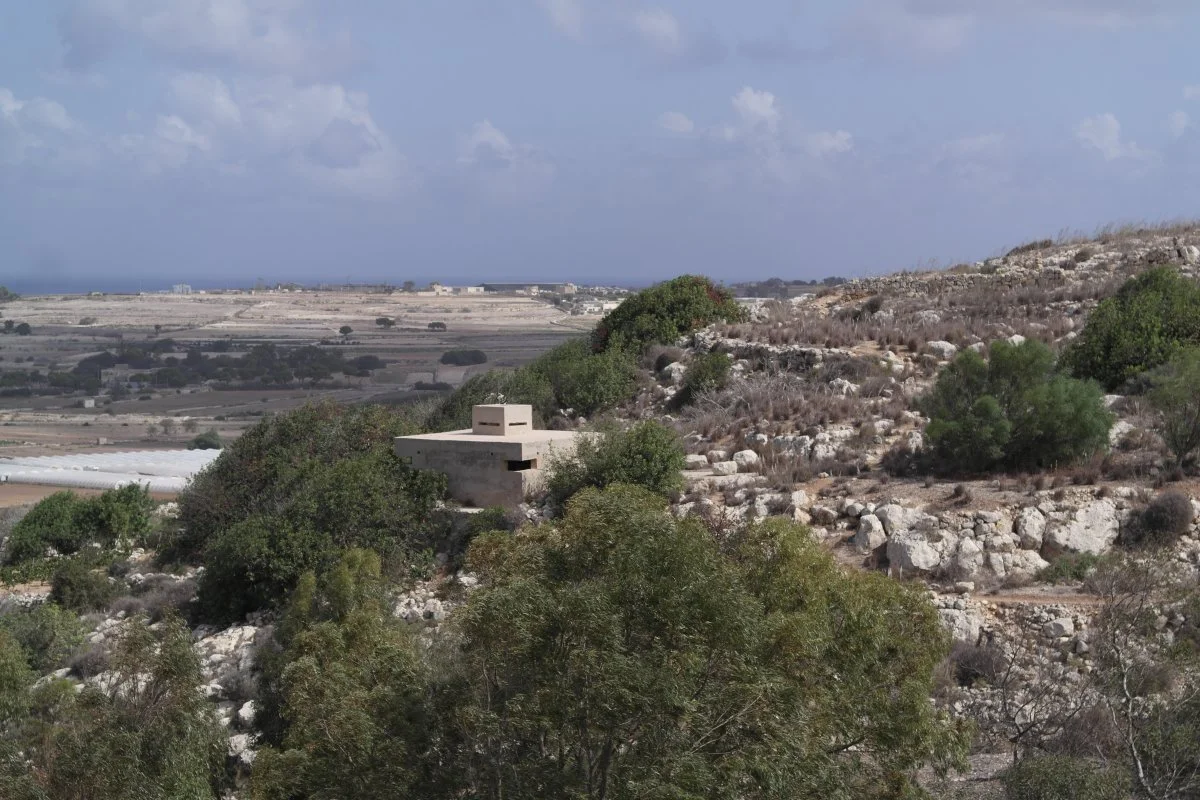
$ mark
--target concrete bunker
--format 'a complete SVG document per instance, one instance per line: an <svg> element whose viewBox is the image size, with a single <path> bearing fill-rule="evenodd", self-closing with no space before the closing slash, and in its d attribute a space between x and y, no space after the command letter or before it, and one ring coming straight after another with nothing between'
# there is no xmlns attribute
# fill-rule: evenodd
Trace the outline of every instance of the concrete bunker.
<svg viewBox="0 0 1200 800"><path fill-rule="evenodd" d="M513 404L478 405L473 408L471 429L395 438L394 452L417 468L436 470L448 475L448 495L462 505L479 508L499 505L509 507L522 503L527 495L542 488L544 467L552 453L569 454L574 448L577 432L534 429L532 406Z"/></svg>

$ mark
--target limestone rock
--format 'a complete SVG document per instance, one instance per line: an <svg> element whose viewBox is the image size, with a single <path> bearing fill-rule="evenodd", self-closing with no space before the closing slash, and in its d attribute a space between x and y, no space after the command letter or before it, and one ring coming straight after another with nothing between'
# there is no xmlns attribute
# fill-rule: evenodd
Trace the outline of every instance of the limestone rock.
<svg viewBox="0 0 1200 800"><path fill-rule="evenodd" d="M954 640L973 644L977 642L984 624L983 614L977 609L968 607L963 609L951 608L938 608L938 615L942 624L950 633Z"/></svg>
<svg viewBox="0 0 1200 800"><path fill-rule="evenodd" d="M256 705L253 700L249 700L240 707L237 713L237 719L240 727L244 729L248 729L252 728L255 720L256 712Z"/></svg>
<svg viewBox="0 0 1200 800"><path fill-rule="evenodd" d="M679 384L682 382L687 370L687 366L679 362L674 362L664 367L660 374L663 379L669 380L674 384Z"/></svg>
<svg viewBox="0 0 1200 800"><path fill-rule="evenodd" d="M860 517L857 532L854 538L854 544L860 553L871 553L887 542L888 537L879 518L873 514L865 514Z"/></svg>
<svg viewBox="0 0 1200 800"><path fill-rule="evenodd" d="M958 538L946 531L929 533L912 530L897 533L889 537L886 550L890 566L904 574L932 574L941 571L944 564L955 551L958 545Z"/></svg>
<svg viewBox="0 0 1200 800"><path fill-rule="evenodd" d="M1093 501L1073 512L1065 522L1048 530L1044 538L1043 549L1046 555L1057 555L1065 552L1088 553L1098 555L1107 552L1118 536L1120 527L1116 506L1111 499L1105 498Z"/></svg>
<svg viewBox="0 0 1200 800"><path fill-rule="evenodd" d="M837 522L839 515L835 510L824 505L814 505L810 510L810 514L813 521L820 525L832 525Z"/></svg>
<svg viewBox="0 0 1200 800"><path fill-rule="evenodd" d="M955 577L960 580L970 579L982 572L985 561L984 551L978 542L970 538L963 538L958 543L952 564L952 571Z"/></svg>
<svg viewBox="0 0 1200 800"><path fill-rule="evenodd" d="M889 503L877 508L874 513L880 519L888 536L911 531L929 531L937 528L937 518L916 509L907 508L895 503Z"/></svg>
<svg viewBox="0 0 1200 800"><path fill-rule="evenodd" d="M738 463L734 461L715 462L712 466L712 471L714 475L721 476L728 476L738 474Z"/></svg>
<svg viewBox="0 0 1200 800"><path fill-rule="evenodd" d="M958 350L957 346L947 341L936 340L926 343L925 350L943 360L948 360L952 358L957 354Z"/></svg>
<svg viewBox="0 0 1200 800"><path fill-rule="evenodd" d="M1025 507L1019 514L1015 525L1020 547L1026 550L1040 550L1047 524L1045 516L1035 507Z"/></svg>
<svg viewBox="0 0 1200 800"><path fill-rule="evenodd" d="M1075 632L1075 627L1073 619L1069 617L1062 617L1048 622L1043 626L1042 632L1045 637L1055 639L1066 636L1072 636Z"/></svg>
<svg viewBox="0 0 1200 800"><path fill-rule="evenodd" d="M709 464L707 457L703 455L696 455L694 454L685 456L685 468L688 470L703 470L708 468Z"/></svg>
<svg viewBox="0 0 1200 800"><path fill-rule="evenodd" d="M743 450L734 454L733 458L733 462L737 464L739 468L747 468L758 464L760 459L758 453L752 450Z"/></svg>

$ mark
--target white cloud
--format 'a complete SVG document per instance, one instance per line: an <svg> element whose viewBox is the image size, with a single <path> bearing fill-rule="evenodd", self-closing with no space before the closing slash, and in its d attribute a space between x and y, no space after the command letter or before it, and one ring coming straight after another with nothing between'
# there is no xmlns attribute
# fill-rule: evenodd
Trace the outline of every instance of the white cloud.
<svg viewBox="0 0 1200 800"><path fill-rule="evenodd" d="M578 38L582 35L584 14L581 0L538 0L539 5L549 17L553 25L563 33L574 38Z"/></svg>
<svg viewBox="0 0 1200 800"><path fill-rule="evenodd" d="M1180 138L1191 126L1191 119L1189 114L1184 111L1175 111L1168 116L1167 128L1173 138Z"/></svg>
<svg viewBox="0 0 1200 800"><path fill-rule="evenodd" d="M1142 160L1148 158L1151 154L1141 148L1134 142L1122 139L1120 121L1111 112L1084 119L1076 128L1076 137L1081 143L1098 151L1107 162L1125 158Z"/></svg>
<svg viewBox="0 0 1200 800"><path fill-rule="evenodd" d="M681 112L673 111L668 111L659 116L657 123L658 127L669 132L679 134L689 134L693 132L695 128L694 122L687 116Z"/></svg>
<svg viewBox="0 0 1200 800"><path fill-rule="evenodd" d="M633 13L632 22L634 29L644 41L662 55L673 56L680 54L683 49L683 36L679 22L674 15L664 9L653 8L639 10Z"/></svg>
<svg viewBox="0 0 1200 800"><path fill-rule="evenodd" d="M540 193L553 182L555 167L531 147L514 144L508 136L488 120L483 120L475 125L470 133L460 139L457 163L464 176L472 183L476 191L490 201L503 202Z"/></svg>
<svg viewBox="0 0 1200 800"><path fill-rule="evenodd" d="M147 175L157 176L167 172L181 169L190 163L204 159L213 149L212 139L197 131L185 121L176 115L158 115L153 129L147 134L125 134L117 138L112 145L118 154L133 159Z"/></svg>
<svg viewBox="0 0 1200 800"><path fill-rule="evenodd" d="M59 163L79 157L82 153L81 135L84 129L59 102L40 97L25 99L18 98L11 90L0 86L0 163L19 164L36 161L40 162Z"/></svg>
<svg viewBox="0 0 1200 800"><path fill-rule="evenodd" d="M952 179L962 187L974 190L994 191L1011 185L1013 176L1012 165L1012 148L1005 133L992 132L954 139L940 145L934 152L927 168Z"/></svg>
<svg viewBox="0 0 1200 800"><path fill-rule="evenodd" d="M182 72L169 81L168 111L157 116L153 129L124 135L113 140L113 149L137 163L150 176L191 167L228 177L256 174L264 178L296 178L326 191L367 196L388 196L412 185L405 160L372 118L366 93L350 91L338 84L299 84L287 76L241 79L230 85L211 74Z"/></svg>
<svg viewBox="0 0 1200 800"><path fill-rule="evenodd" d="M323 37L312 32L321 29L308 20L309 4L304 0L170 0L78 0L62 20L61 31L67 50L67 64L82 70L102 60L121 39L134 39L173 63L188 65L214 63L269 73L278 73L315 78L341 72L358 61L353 44L345 34Z"/></svg>
<svg viewBox="0 0 1200 800"><path fill-rule="evenodd" d="M771 132L777 128L781 116L781 112L776 104L776 96L769 91L759 91L747 86L741 89L731 100L735 111L743 122L750 128L764 127Z"/></svg>
<svg viewBox="0 0 1200 800"><path fill-rule="evenodd" d="M179 109L216 126L239 126L242 122L241 111L226 84L215 76L193 72L178 74L171 78L169 86L172 103Z"/></svg>
<svg viewBox="0 0 1200 800"><path fill-rule="evenodd" d="M1184 98L1188 100L1200 99L1200 85L1191 85L1184 88L1183 93Z"/></svg>
<svg viewBox="0 0 1200 800"><path fill-rule="evenodd" d="M819 158L842 153L850 152L853 148L853 137L849 132L842 130L832 132L819 132L806 135L804 140L808 151L812 156Z"/></svg>
<svg viewBox="0 0 1200 800"><path fill-rule="evenodd" d="M730 99L734 118L707 131L708 140L722 148L719 157L703 167L712 184L727 187L748 177L760 183L783 185L799 185L829 173L837 157L854 150L854 138L850 132L842 130L811 130L786 114L778 98L771 92L746 85Z"/></svg>

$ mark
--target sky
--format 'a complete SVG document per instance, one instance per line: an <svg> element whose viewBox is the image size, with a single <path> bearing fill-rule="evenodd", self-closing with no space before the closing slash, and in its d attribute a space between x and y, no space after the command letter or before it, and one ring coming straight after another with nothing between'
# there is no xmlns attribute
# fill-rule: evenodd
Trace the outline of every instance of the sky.
<svg viewBox="0 0 1200 800"><path fill-rule="evenodd" d="M1200 3L1184 0L424 0L0 0L0 282L23 291L162 288L179 281L207 287L267 281L414 281L559 280L638 285L684 273L703 273L721 281L863 275L987 258L1024 241L1117 222L1195 217L1200 206Z"/></svg>

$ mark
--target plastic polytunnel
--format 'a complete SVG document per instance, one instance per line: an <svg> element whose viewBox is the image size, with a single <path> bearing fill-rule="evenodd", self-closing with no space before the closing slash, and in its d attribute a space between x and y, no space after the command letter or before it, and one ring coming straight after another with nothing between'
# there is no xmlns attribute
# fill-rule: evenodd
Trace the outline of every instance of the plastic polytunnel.
<svg viewBox="0 0 1200 800"><path fill-rule="evenodd" d="M0 459L0 482L60 486L68 488L111 489L138 482L150 491L168 493L182 491L195 474L214 461L220 454L220 450L181 450L177 451L141 451Z"/></svg>

